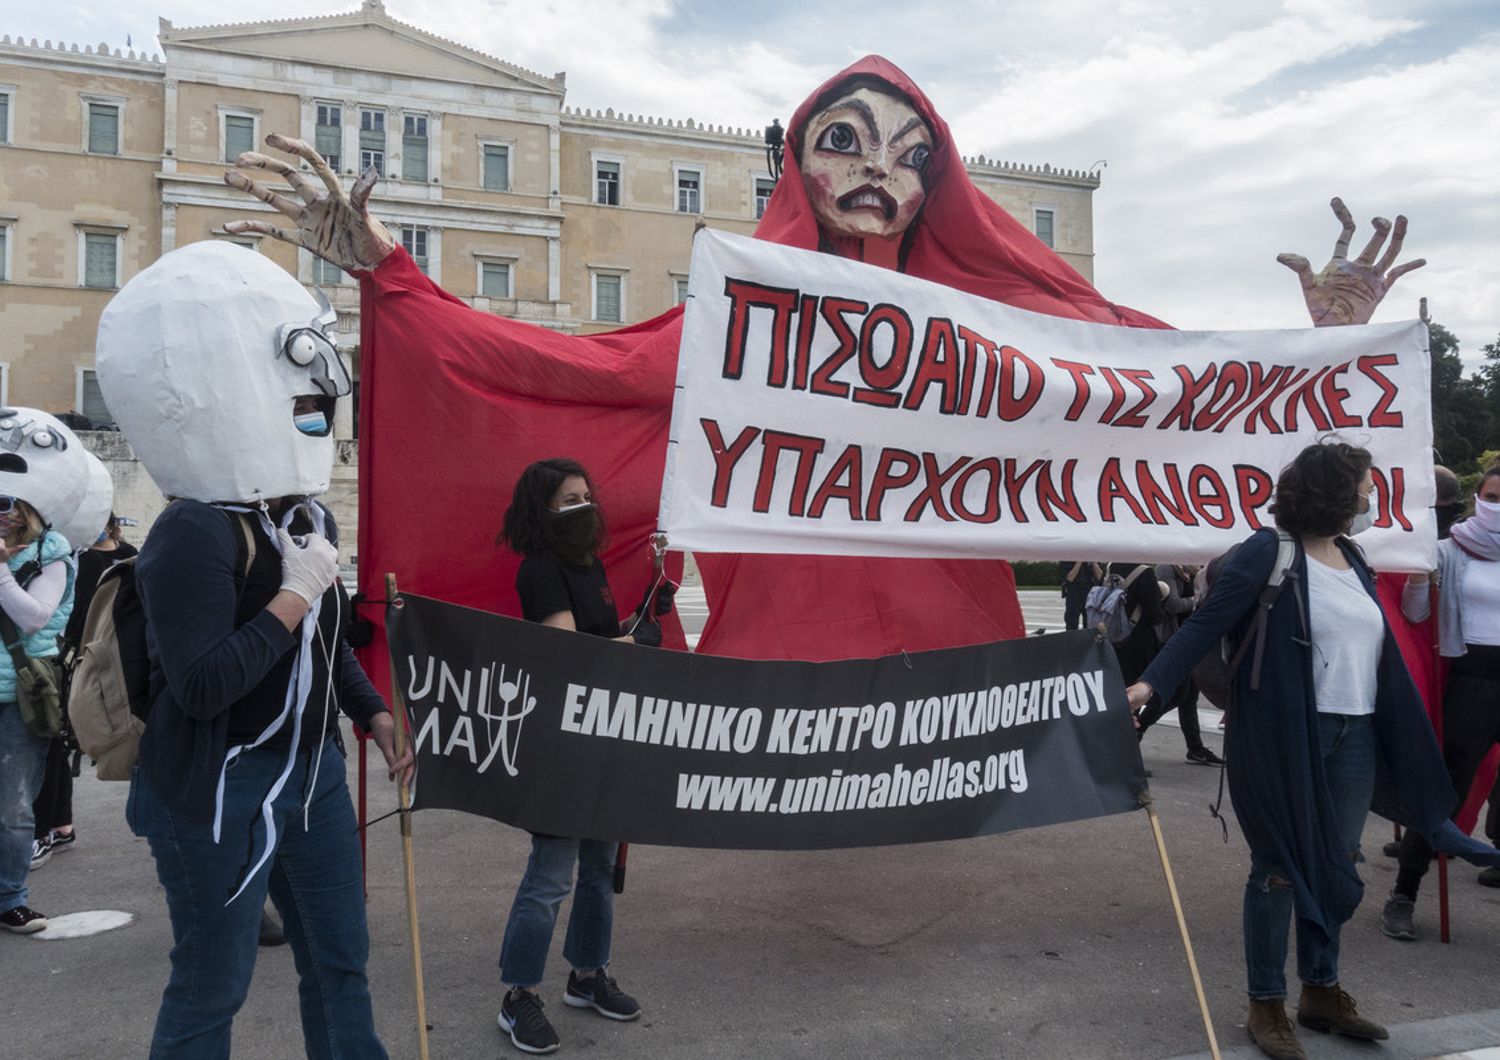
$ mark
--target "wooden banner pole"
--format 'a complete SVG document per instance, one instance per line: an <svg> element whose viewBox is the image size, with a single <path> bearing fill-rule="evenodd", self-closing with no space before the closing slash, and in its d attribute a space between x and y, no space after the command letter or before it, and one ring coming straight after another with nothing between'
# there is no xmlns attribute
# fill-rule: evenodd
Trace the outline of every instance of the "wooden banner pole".
<svg viewBox="0 0 1500 1060"><path fill-rule="evenodd" d="M399 817L403 851L405 886L414 977L419 1056L421 1060L429 1060L425 995L416 892L415 866L410 808L410 794L404 777L399 777L398 783ZM395 709L394 744L397 757L404 756L407 737L407 719L405 706L393 666L391 686L393 705ZM398 594L395 574L387 573L386 578L386 598L388 606L396 603Z"/></svg>
<svg viewBox="0 0 1500 1060"><path fill-rule="evenodd" d="M1184 913L1169 860L1159 819L1148 790L1140 796L1146 810L1171 900L1195 991L1211 1055L1216 1060L1221 1060L1221 1055L1213 1027L1204 989L1199 972Z"/></svg>

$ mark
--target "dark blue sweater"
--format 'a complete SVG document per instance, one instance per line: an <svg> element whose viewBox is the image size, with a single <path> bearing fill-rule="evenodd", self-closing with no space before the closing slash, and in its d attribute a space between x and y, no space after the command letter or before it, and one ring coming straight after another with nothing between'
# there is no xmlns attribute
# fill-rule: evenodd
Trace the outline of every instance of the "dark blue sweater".
<svg viewBox="0 0 1500 1060"><path fill-rule="evenodd" d="M264 608L280 589L280 555L255 518L256 558L237 595L238 565L244 550L235 537L240 531L224 512L199 502L175 501L156 520L137 561L136 578L147 622L147 646L152 668L153 704L139 754L142 777L175 809L197 819L211 819L219 773L229 744L249 740L282 712L300 639ZM387 709L344 641L342 625L351 618L351 606L337 582L323 597L320 621L324 643L335 646L334 703L365 730L374 714ZM313 642L313 678L303 723L303 743L319 740L328 667L316 636ZM291 735L291 719L270 743L286 748ZM329 517L327 527L330 540L337 542L337 530ZM336 732L336 713L330 712L329 728Z"/></svg>
<svg viewBox="0 0 1500 1060"><path fill-rule="evenodd" d="M1224 731L1228 776L1236 816L1249 846L1259 859L1282 868L1293 882L1297 913L1327 931L1347 920L1362 899L1363 885L1347 852L1341 848L1321 759L1311 656L1307 640L1306 558L1302 554L1269 614L1259 690L1250 690L1251 659L1248 655L1234 677L1234 700ZM1500 861L1500 852L1465 837L1447 820L1458 802L1422 703L1388 625L1378 670L1376 708L1377 755L1374 812L1430 836L1436 848L1485 864ZM1245 541L1224 564L1207 598L1154 658L1140 679L1160 690L1174 689L1196 663L1231 629L1244 637L1277 557L1277 533L1264 528ZM1340 545L1373 599L1376 595L1373 578L1356 546L1341 538Z"/></svg>

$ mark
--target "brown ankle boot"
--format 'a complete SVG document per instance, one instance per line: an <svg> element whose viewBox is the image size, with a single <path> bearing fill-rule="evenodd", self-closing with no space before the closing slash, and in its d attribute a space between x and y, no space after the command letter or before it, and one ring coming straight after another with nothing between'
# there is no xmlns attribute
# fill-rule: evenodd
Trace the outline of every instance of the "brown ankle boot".
<svg viewBox="0 0 1500 1060"><path fill-rule="evenodd" d="M1355 1000L1337 984L1322 986L1303 984L1296 1018L1303 1026L1323 1032L1334 1032L1354 1038L1371 1041L1386 1040L1389 1036L1386 1028L1363 1017L1357 1011Z"/></svg>
<svg viewBox="0 0 1500 1060"><path fill-rule="evenodd" d="M1307 1060L1307 1056L1296 1037L1294 1025L1286 1014L1283 999L1260 1000L1250 999L1246 1027L1252 1041L1268 1056L1276 1060Z"/></svg>

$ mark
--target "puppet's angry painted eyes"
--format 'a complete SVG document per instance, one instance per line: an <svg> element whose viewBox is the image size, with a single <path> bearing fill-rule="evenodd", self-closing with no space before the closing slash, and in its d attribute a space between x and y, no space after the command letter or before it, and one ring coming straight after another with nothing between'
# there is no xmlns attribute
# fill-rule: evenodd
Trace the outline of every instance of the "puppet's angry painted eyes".
<svg viewBox="0 0 1500 1060"><path fill-rule="evenodd" d="M857 135L852 126L845 122L837 122L826 129L820 137L817 144L818 150L831 150L836 152L854 154L859 152L860 147Z"/></svg>
<svg viewBox="0 0 1500 1060"><path fill-rule="evenodd" d="M802 142L808 145L800 161L805 186L821 226L828 232L842 236L896 238L908 228L925 199L924 172L931 159L932 134L927 124L904 99L867 87L860 87L828 105L809 119Z"/></svg>

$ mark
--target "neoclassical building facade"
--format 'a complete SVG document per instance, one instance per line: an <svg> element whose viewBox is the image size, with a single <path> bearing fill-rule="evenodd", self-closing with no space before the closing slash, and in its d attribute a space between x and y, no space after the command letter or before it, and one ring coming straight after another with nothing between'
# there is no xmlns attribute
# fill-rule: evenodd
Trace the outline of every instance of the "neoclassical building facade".
<svg viewBox="0 0 1500 1060"><path fill-rule="evenodd" d="M273 259L305 283L323 287L339 311L343 346L358 377L358 291L351 278L286 244L227 235L225 221L273 215L222 183L225 165L273 132L292 133L316 145L348 180L371 164L382 173L370 205L434 280L475 308L573 332L597 331L652 317L684 298L692 233L697 222L749 234L773 189L761 131L567 106L565 74L538 74L396 20L375 0L342 15L189 28L160 21L161 57L98 46L0 39L0 400L109 421L93 377L93 345L99 314L113 291L165 251L201 239L234 239ZM1091 279L1093 174L970 159L976 183ZM346 409L337 430L346 439L357 429Z"/></svg>

